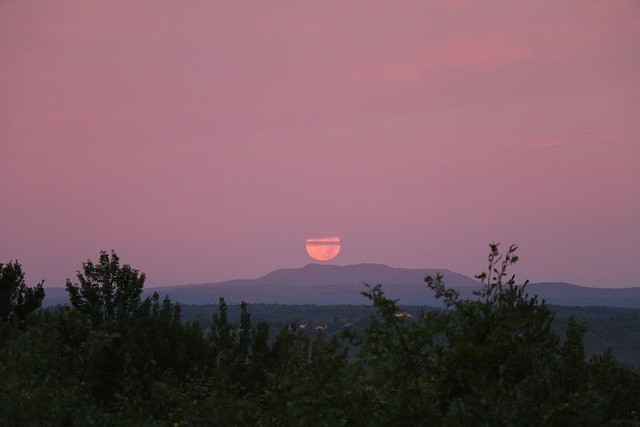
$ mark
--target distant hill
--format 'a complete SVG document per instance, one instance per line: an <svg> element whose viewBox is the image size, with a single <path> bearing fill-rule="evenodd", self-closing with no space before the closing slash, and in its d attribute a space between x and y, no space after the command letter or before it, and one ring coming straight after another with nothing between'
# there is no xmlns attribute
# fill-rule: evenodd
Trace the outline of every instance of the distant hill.
<svg viewBox="0 0 640 427"><path fill-rule="evenodd" d="M173 301L185 304L216 304L221 296L230 304L237 304L243 301L250 303L307 304L327 305L342 304L367 304L368 302L360 293L366 290L363 282L371 285L382 284L385 295L407 305L439 305L424 282L426 276L441 273L447 286L460 290L463 296L472 297L473 290L480 289L481 284L472 278L444 269L417 269L395 268L380 264L359 264L345 266L310 264L301 268L279 269L256 279L243 279L214 283L184 285L145 289L145 296L157 291L163 298L167 294ZM600 306L640 308L640 288L608 289L583 287L566 283L537 283L527 285L527 292L532 295L536 294L550 304L568 306ZM68 298L64 288L46 288L45 306L68 303Z"/></svg>
<svg viewBox="0 0 640 427"><path fill-rule="evenodd" d="M385 294L392 298L398 298L419 305L431 305L437 303L423 281L426 275L434 275L440 271L451 286L463 289L473 289L479 286L478 282L463 275L446 270L394 268L379 264L361 264L345 266L310 264L301 268L285 269L277 270L259 278L251 280L235 280L217 283L166 287L156 290L162 295L169 295L171 299L188 304L218 303L219 297L224 297L228 303L235 304L244 301L251 303L310 304L326 305L341 304L364 304L368 302L360 293L366 290L364 283L374 285L382 283Z"/></svg>
<svg viewBox="0 0 640 427"><path fill-rule="evenodd" d="M568 306L591 306L614 307L640 308L640 287L624 288L599 288L583 287L567 283L543 282L545 283L532 283L526 286L527 292L531 295L536 295L545 300L550 304Z"/></svg>

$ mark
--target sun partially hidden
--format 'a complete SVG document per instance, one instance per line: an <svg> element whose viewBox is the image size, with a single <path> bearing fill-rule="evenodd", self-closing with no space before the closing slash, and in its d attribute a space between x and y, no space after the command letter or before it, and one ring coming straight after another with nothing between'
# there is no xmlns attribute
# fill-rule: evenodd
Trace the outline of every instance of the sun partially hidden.
<svg viewBox="0 0 640 427"><path fill-rule="evenodd" d="M311 237L306 239L306 249L309 256L316 260L323 261L327 261L336 257L340 251L341 246L339 237L333 233L325 233L325 235L318 237Z"/></svg>

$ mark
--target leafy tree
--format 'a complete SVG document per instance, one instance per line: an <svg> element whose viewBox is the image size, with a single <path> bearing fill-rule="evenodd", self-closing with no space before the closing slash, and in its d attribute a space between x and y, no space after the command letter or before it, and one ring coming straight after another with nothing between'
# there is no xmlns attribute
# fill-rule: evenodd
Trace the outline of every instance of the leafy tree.
<svg viewBox="0 0 640 427"><path fill-rule="evenodd" d="M106 425L98 422L103 413L94 403L84 378L82 342L84 338L78 339L77 331L84 328L77 313L71 313L68 307L57 307L51 310L42 310L27 319L28 326L22 330L14 329L11 337L0 344L0 425L21 425L28 426L43 425L56 426L79 425Z"/></svg>
<svg viewBox="0 0 640 427"><path fill-rule="evenodd" d="M156 291L149 297L144 299L128 327L121 328L121 333L129 343L130 351L139 355L146 365L140 365L138 370L146 370L152 372L155 378L162 378L169 373L179 381L201 373L205 363L207 352L207 343L200 325L196 322L184 322L181 318L181 304L172 302L167 296L162 301Z"/></svg>
<svg viewBox="0 0 640 427"><path fill-rule="evenodd" d="M514 276L507 276L507 268L518 260L512 245L505 254L500 254L498 244L493 244L488 258L489 270L477 276L485 286L470 299L461 298L458 291L446 287L440 275L425 278L426 283L445 304L448 309L427 311L412 322L398 315L398 304L384 297L379 285L364 293L374 304L378 312L362 335L351 339L359 348L359 356L366 364L363 386L371 400L370 411L375 414L372 424L381 425L402 422L415 425L424 424L455 426L543 425L562 426L638 425L640 414L640 374L621 367L609 353L586 362L583 342L584 328L571 318L563 341L551 326L554 315L544 302L526 293L527 282L517 286Z"/></svg>
<svg viewBox="0 0 640 427"><path fill-rule="evenodd" d="M24 321L27 315L41 307L45 294L42 281L34 287L28 287L25 282L24 275L21 265L17 262L9 262L7 265L0 263L0 320L5 321L9 320L15 316L19 321Z"/></svg>
<svg viewBox="0 0 640 427"><path fill-rule="evenodd" d="M384 296L381 285L371 287L367 284L368 290L362 294L372 301L378 313L371 317L362 337L350 331L345 334L358 349L359 361L364 364L365 384L363 388L367 391L369 402L367 410L371 415L375 425L384 425L400 422L412 425L437 423L440 419L433 387L435 369L434 364L435 356L442 351L442 336L449 314L441 311L422 311L416 321L401 315L397 301L391 300Z"/></svg>
<svg viewBox="0 0 640 427"><path fill-rule="evenodd" d="M83 264L83 271L77 271L77 278L80 284L73 284L68 278L66 282L66 289L69 295L71 304L74 308L82 313L91 324L97 325L107 321L125 321L129 319L141 302L141 295L146 277L144 273L139 274L136 270L127 265L120 266L117 254L112 250L110 255L105 251L100 252L99 262L95 265L90 259Z"/></svg>
<svg viewBox="0 0 640 427"><path fill-rule="evenodd" d="M426 278L427 285L435 291L437 297L443 298L446 306L454 310L446 329L447 346L438 359L438 372L435 386L438 391L438 399L444 419L461 424L492 425L533 423L540 415L541 399L549 395L551 388L549 368L559 349L559 338L551 329L553 314L544 302L539 302L536 296L529 296L526 292L526 282L522 285L516 285L515 276L507 276L508 267L517 262L516 246L512 245L505 254L501 255L497 244L491 244L488 260L488 270L476 277L484 283L482 290L475 292L476 299L462 299L457 291L445 287L440 276Z"/></svg>

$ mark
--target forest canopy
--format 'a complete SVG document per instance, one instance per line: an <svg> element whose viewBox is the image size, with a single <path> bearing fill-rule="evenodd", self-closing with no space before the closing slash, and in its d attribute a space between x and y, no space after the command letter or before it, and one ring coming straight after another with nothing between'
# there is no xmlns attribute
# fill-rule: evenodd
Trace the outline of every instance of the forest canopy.
<svg viewBox="0 0 640 427"><path fill-rule="evenodd" d="M587 358L583 341L587 329L571 316L562 336L551 326L555 313L542 301L527 293L527 283L519 284L507 271L517 260L515 245L502 252L497 244L491 244L487 270L476 277L484 284L474 299L462 298L456 290L447 287L440 275L425 277L425 292L433 292L448 308L423 310L410 316L384 294L384 285L365 285L363 296L372 306L371 316L361 328L346 328L338 335L318 328L304 329L295 323L276 328L264 321L254 322L247 304L242 303L237 321L230 319L228 306L222 298L206 325L182 319L182 306L156 293L142 300L145 275L127 264L121 266L116 252L101 252L97 263L86 261L77 275L77 283L66 281L71 304L45 310L39 308L45 293L42 283L27 287L19 262L0 265L0 425L316 425L320 426L361 425L533 425L566 426L640 425L640 374L618 362L610 351Z"/></svg>

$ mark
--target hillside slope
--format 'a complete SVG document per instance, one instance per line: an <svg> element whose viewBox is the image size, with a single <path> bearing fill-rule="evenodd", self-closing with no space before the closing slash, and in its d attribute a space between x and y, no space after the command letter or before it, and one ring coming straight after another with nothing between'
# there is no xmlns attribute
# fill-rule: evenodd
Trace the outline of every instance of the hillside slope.
<svg viewBox="0 0 640 427"><path fill-rule="evenodd" d="M237 304L243 301L251 303L306 304L328 305L341 304L366 304L369 302L360 294L366 289L364 282L371 285L382 284L386 295L394 299L399 299L401 304L438 306L437 302L424 282L426 276L441 273L447 286L460 290L463 296L473 297L473 290L480 289L481 284L472 278L444 269L417 269L395 268L380 264L359 264L345 266L310 264L300 268L280 269L255 279L241 279L215 283L195 284L145 289L145 296L157 291L163 298L167 294L173 301L185 304L216 304L221 296L230 304ZM640 308L640 287L615 289L605 288L589 288L566 283L532 283L527 286L527 292L550 304L568 306L595 306ZM68 297L64 288L46 288L45 306L68 303Z"/></svg>

